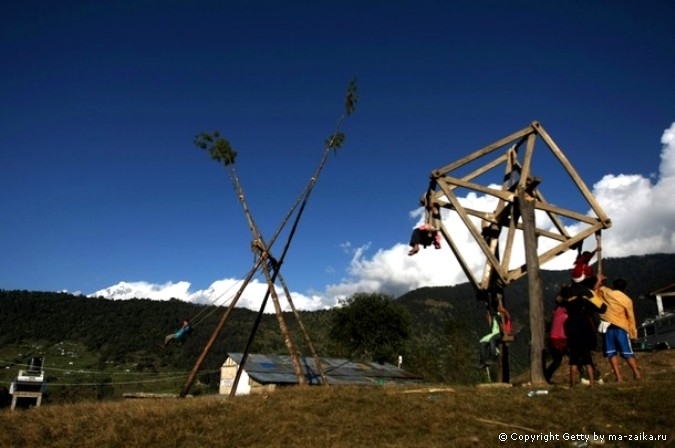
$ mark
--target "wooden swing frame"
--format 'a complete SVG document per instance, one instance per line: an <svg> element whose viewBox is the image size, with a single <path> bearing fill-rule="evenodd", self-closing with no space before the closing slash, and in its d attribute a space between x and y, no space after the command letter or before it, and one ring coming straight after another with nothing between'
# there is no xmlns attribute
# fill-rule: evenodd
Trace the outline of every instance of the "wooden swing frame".
<svg viewBox="0 0 675 448"><path fill-rule="evenodd" d="M540 266L558 256L581 245L584 239L595 234L599 245L602 230L611 227L611 221L565 155L539 122L535 121L528 126L431 173L429 187L422 200L424 205L433 204L456 213L468 230L486 259L482 278L476 278L449 231L440 219L436 225L480 298L495 295L500 304L505 304L504 287L529 273L530 319L532 336L531 359L532 383L543 383L543 374L540 361L544 343L544 313ZM567 173L592 210L592 216L550 204L540 190L542 179L532 174L533 156L537 140L542 140ZM498 203L494 210L477 210L464 207L455 193L457 188L496 198ZM475 179L500 166L504 169L501 189L479 184ZM510 267L517 232L522 232L526 262L520 266ZM555 231L538 227L535 220L535 211L544 212L553 224ZM503 341L505 358L501 360L501 380L508 383L508 351L505 344L513 340L512 336ZM567 219L587 226L572 236L563 222ZM547 238L555 242L554 246L542 253L537 252L538 238ZM461 177L455 174L475 161L486 163ZM504 251L500 251L500 237L506 231ZM601 258L598 254L598 271L601 272ZM481 227L474 224L477 217Z"/></svg>

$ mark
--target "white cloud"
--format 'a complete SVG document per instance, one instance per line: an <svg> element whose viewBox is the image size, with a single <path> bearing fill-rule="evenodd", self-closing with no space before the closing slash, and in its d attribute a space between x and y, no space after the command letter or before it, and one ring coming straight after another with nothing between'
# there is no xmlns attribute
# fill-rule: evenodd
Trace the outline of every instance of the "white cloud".
<svg viewBox="0 0 675 448"><path fill-rule="evenodd" d="M675 252L675 136L675 122L664 133L661 141L663 145L659 173L654 184L646 177L635 174L608 174L592 187L592 193L612 221L612 227L603 232L603 256L613 257ZM412 257L407 256L408 247L406 243L399 243L389 248L379 248L369 257L370 243L355 248L349 241L342 245L342 249L353 254L348 270L348 277L337 284L327 285L324 292L307 295L291 292L296 309L303 310L325 309L336 305L339 299L346 298L357 292L385 292L395 296L420 287L459 284L468 280L445 242L440 250L429 248ZM227 305L242 285L239 279L216 280L208 289L191 292L189 282L154 284L143 282L123 282L92 294L117 299L140 297L166 301L173 297L195 303ZM443 222L453 233L456 244L473 273L479 278L485 263L484 256L464 225L456 214L444 211ZM236 306L258 310L268 286L254 279L243 292ZM494 209L494 199L471 193L461 200L464 206L481 210ZM542 268L552 270L570 269L575 253L568 252L548 262ZM511 266L524 263L524 254L515 249ZM540 238L540 253L553 245L553 241ZM278 292L282 309L289 310L288 302L280 288ZM410 211L411 218L422 221L422 208ZM545 215L537 215L538 226L545 226ZM275 312L270 298L265 312ZM522 247L522 241L516 241L514 248ZM570 228L572 235L579 229Z"/></svg>
<svg viewBox="0 0 675 448"><path fill-rule="evenodd" d="M675 180L675 122L664 133L661 141L663 145L658 177L656 183L652 185L648 179L638 175L607 175L594 186L594 194L612 220L613 226L603 239L603 249L606 247L611 256L620 257L653 253L670 253L675 252Z"/></svg>
<svg viewBox="0 0 675 448"><path fill-rule="evenodd" d="M349 269L350 279L336 285L329 285L326 289L326 295L330 297L335 296L346 297L358 291L377 292L386 292L396 296L420 287L452 285L467 282L468 280L451 250L443 240L441 250L430 247L423 249L413 257L407 255L410 248L407 244L400 243L388 249L380 249L369 260L366 256L368 245L355 250ZM486 262L485 256L457 214L443 210L443 224L451 231L453 239L469 268L479 279ZM473 193L459 199L465 207L480 210L494 209L496 202L495 198L478 196ZM522 235L516 234L510 267L522 265L525 261L524 252L518 250L522 245ZM569 255L561 260L555 259L544 266L548 269L565 269L572 265L574 255ZM551 241L540 240L540 251L546 250L555 244ZM411 217L420 217L415 227L421 223L423 210L419 209L411 212ZM550 220L542 213L537 219L541 227Z"/></svg>

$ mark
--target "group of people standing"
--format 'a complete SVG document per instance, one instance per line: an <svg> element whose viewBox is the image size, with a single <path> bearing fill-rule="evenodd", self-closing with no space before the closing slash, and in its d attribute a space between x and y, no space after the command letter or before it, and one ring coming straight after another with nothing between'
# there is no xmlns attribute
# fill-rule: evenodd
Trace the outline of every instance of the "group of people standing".
<svg viewBox="0 0 675 448"><path fill-rule="evenodd" d="M552 362L545 369L545 378L550 382L554 372L560 366L565 355L569 358L569 376L570 386L577 384L581 377L581 372L585 370L590 385L594 385L596 381L592 351L596 348L598 331L602 334L604 356L608 359L617 382L622 382L623 378L619 366L619 356L623 357L631 369L636 380L642 377L630 342L638 336L631 298L624 293L626 282L621 279L616 279L611 287L602 284L607 278L600 274L595 275L589 263L592 258L602 248L598 247L592 252L584 252L577 257L571 276L572 283L563 286L557 297L552 319L549 339Z"/></svg>
<svg viewBox="0 0 675 448"><path fill-rule="evenodd" d="M624 292L627 283L622 279L616 279L611 287L602 284L607 279L601 274L595 275L589 263L601 249L599 245L592 251L580 252L575 261L571 274L571 283L563 285L557 297L551 323L549 346L552 362L543 370L548 383L566 355L569 359L569 379L571 387L581 380L581 373L585 370L590 385L596 384L596 368L593 361L592 353L596 348L599 331L602 335L603 349L618 383L623 381L618 358L623 356L637 381L641 376L630 341L637 338L637 329L631 299ZM489 302L487 317L489 332L480 339L480 369L496 363L498 354L498 345L505 335L511 335L511 320L508 311L499 303ZM426 211L425 223L413 230L409 244L410 248L408 255L412 256L419 252L421 245L425 248L431 245L440 250L440 234L435 223L441 218L439 204L431 200L427 195L420 200Z"/></svg>

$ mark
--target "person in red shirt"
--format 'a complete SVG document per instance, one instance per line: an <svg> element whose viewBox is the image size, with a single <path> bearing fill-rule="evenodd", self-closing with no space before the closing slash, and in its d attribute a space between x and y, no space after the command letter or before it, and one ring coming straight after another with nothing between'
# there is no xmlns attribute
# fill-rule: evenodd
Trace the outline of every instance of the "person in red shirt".
<svg viewBox="0 0 675 448"><path fill-rule="evenodd" d="M574 263L571 276L571 280L575 283L581 282L585 279L594 275L593 270L590 265L590 262L594 256L598 252L602 250L599 246L592 251L585 251L578 255Z"/></svg>

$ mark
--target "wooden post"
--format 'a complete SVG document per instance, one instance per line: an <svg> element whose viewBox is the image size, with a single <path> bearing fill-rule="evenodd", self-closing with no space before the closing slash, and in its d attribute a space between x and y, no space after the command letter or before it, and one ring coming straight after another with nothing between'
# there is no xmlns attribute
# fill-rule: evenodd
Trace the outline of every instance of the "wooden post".
<svg viewBox="0 0 675 448"><path fill-rule="evenodd" d="M500 366L498 378L498 381L502 383L510 383L509 353L508 344L509 343L503 342L500 345L500 350L499 362Z"/></svg>
<svg viewBox="0 0 675 448"><path fill-rule="evenodd" d="M498 381L502 383L510 383L510 372L509 347L509 342L512 341L512 336L504 333L499 344L500 351L498 365ZM499 306L506 308L505 299L503 292L503 288L499 287L499 292L496 293ZM500 326L503 322L504 316L502 316L502 322Z"/></svg>
<svg viewBox="0 0 675 448"><path fill-rule="evenodd" d="M546 382L543 370L543 361L545 330L544 317L543 290L537 248L537 241L533 198L526 193L523 188L518 188L518 201L522 220L528 282L529 308L531 339L530 368L532 384L545 384Z"/></svg>
<svg viewBox="0 0 675 448"><path fill-rule="evenodd" d="M250 282L261 264L262 263L268 260L264 257L260 257L249 272L243 282L240 288L233 299L214 330L211 337L207 343L194 366L179 395L180 398L185 398L196 378L199 371L207 356L223 328L233 311L235 306L246 287Z"/></svg>
<svg viewBox="0 0 675 448"><path fill-rule="evenodd" d="M597 272L598 276L603 274L602 265L602 256L601 235L601 230L599 230L595 233L596 239L597 261Z"/></svg>

